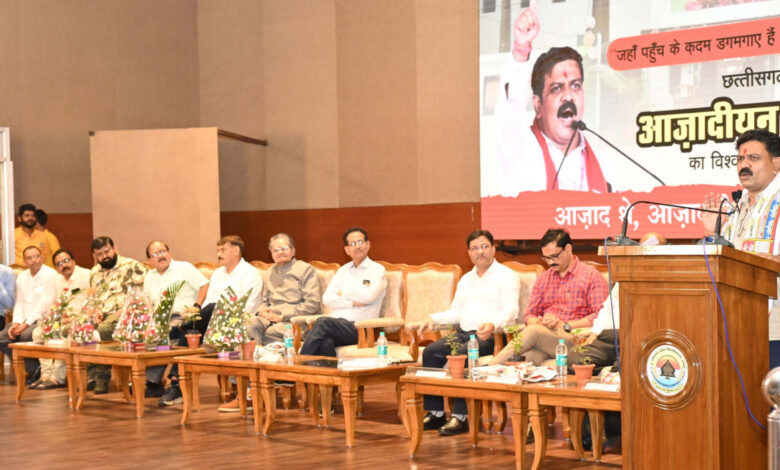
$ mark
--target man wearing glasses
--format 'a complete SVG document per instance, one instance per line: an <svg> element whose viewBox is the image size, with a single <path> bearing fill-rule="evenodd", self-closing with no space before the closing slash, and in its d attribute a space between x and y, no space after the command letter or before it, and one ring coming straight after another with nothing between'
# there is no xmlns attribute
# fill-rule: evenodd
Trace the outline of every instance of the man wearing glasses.
<svg viewBox="0 0 780 470"><path fill-rule="evenodd" d="M171 326L170 335L171 343L175 344L183 336L182 323L181 316L182 312L192 309L198 309L205 300L209 283L208 279L202 274L190 263L182 261L173 260L168 246L165 242L157 240L149 243L146 249L147 261L154 269L150 270L144 279L143 292L157 305L163 292L172 284L179 281L185 281L173 302L171 313ZM163 388L161 384L165 366L147 368L146 397L161 397L163 393Z"/></svg>
<svg viewBox="0 0 780 470"><path fill-rule="evenodd" d="M359 227L352 227L347 230L343 236L345 252L353 260L340 267L329 284L323 296L323 303L332 310L329 314L320 318L313 324L312 329L301 349L302 355L318 355L336 357L336 347L357 344L358 340L358 332L355 326L356 321L376 318L380 315L382 303L386 291L385 270L383 266L367 257L371 246L366 230Z"/></svg>
<svg viewBox="0 0 780 470"><path fill-rule="evenodd" d="M142 286L147 270L145 265L133 259L124 257L118 254L110 237L101 236L94 239L91 244L93 257L97 263L91 270L90 281L90 286L97 294L97 310L95 314L96 328L101 340L110 341L126 299L128 288L132 286ZM108 392L108 383L110 379L111 367L91 365L87 372L91 380L94 376L94 390L96 394L104 394Z"/></svg>
<svg viewBox="0 0 780 470"><path fill-rule="evenodd" d="M468 254L475 267L459 280L453 301L449 310L432 314L419 325L410 325L410 327L419 327L423 330L432 329L436 324L455 325L456 336L460 343L460 353L464 353L471 334L475 334L479 345L479 356L493 355L494 345L493 333L496 328L503 327L515 321L519 310L519 280L512 270L495 260L495 248L493 236L489 231L478 230L471 233L467 238ZM440 435L454 435L468 431L466 402L462 399L456 399L453 404L452 415L449 420L445 417L443 397L427 395L424 398L424 407L428 412L423 420L424 429L438 429ZM445 366L450 349L443 338L426 347L423 352L423 366L439 368Z"/></svg>
<svg viewBox="0 0 780 470"><path fill-rule="evenodd" d="M542 259L549 265L549 269L538 278L532 290L525 316L526 327L523 332L523 349L521 354L537 366L549 359L554 359L556 346L560 338L564 339L569 347L573 346L571 330L591 326L608 294L607 284L601 274L593 267L582 262L573 254L572 241L568 232L562 229L549 229L541 239ZM495 358L499 360L512 354L505 349Z"/></svg>
<svg viewBox="0 0 780 470"><path fill-rule="evenodd" d="M66 249L58 249L53 256L54 267L59 274L56 281L56 289L58 297L66 288L72 296L67 308L66 315L71 318L74 313L81 309L86 290L89 286L90 270L77 265L71 252ZM40 379L30 384L29 388L42 390L61 387L65 384L66 376L66 367L64 361L48 359L40 359L41 372ZM33 341L40 344L44 342L41 329L38 325L33 332Z"/></svg>
<svg viewBox="0 0 780 470"><path fill-rule="evenodd" d="M286 329L292 317L302 315L316 315L320 313L321 292L315 269L309 264L295 258L295 241L286 233L280 233L271 237L268 247L274 261L264 280L264 287L260 301L260 307L256 317L249 322L249 335L260 344L267 344L277 341L282 341ZM302 324L303 334L306 327Z"/></svg>

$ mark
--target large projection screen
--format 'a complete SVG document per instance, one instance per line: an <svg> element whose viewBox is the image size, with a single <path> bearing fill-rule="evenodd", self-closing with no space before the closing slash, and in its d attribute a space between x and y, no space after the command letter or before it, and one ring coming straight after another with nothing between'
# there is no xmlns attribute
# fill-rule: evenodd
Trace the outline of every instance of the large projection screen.
<svg viewBox="0 0 780 470"><path fill-rule="evenodd" d="M591 0L537 1L481 0L480 5L480 103L482 226L501 240L537 240L549 227L566 227L575 238L596 239L619 233L626 208L639 199L699 208L706 194L713 192L728 197L738 188L735 142L740 133L752 128L763 128L777 133L780 108L780 1L751 2L662 0L650 2L644 0L598 1ZM669 238L700 238L702 231L699 211L648 204L636 206L629 214L629 235L635 238L650 230L657 231ZM546 74L537 74L539 96L531 89L535 62L553 47L568 47L582 57L582 80L578 85L576 68L565 67L567 59L555 63ZM649 175L590 132L572 130L571 121L582 121L656 176ZM530 41L530 52L522 46L529 43L527 29L517 19L532 7L539 33ZM566 158L560 163L572 133L577 135ZM565 101L575 104L576 115L571 108L561 109Z"/></svg>

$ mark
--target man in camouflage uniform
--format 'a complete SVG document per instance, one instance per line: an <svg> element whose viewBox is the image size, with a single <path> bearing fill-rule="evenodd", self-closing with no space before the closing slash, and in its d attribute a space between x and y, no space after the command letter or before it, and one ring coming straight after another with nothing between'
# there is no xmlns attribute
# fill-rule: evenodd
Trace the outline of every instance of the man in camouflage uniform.
<svg viewBox="0 0 780 470"><path fill-rule="evenodd" d="M142 288L144 279L147 269L145 265L135 260L118 255L112 239L106 236L101 236L94 239L91 244L93 256L98 263L91 269L90 278L90 287L95 290L98 297L96 313L97 330L102 341L110 341L124 305L128 287L135 286ZM110 366L94 366L92 375L95 380L95 394L107 393L110 376Z"/></svg>

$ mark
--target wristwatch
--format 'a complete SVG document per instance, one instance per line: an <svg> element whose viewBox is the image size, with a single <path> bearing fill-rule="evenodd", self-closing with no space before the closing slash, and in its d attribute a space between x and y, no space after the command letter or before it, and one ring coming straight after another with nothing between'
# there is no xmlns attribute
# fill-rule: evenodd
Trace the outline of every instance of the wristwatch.
<svg viewBox="0 0 780 470"><path fill-rule="evenodd" d="M563 330L567 333L570 333L571 331L571 327L568 322L564 322L563 326Z"/></svg>

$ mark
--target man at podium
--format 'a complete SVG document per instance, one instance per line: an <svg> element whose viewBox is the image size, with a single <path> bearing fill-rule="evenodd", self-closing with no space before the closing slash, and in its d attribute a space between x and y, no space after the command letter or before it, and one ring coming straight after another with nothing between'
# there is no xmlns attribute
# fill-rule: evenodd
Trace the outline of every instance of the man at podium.
<svg viewBox="0 0 780 470"><path fill-rule="evenodd" d="M780 171L780 137L768 131L756 129L745 132L737 139L736 146L738 152L737 167L739 180L744 189L735 197L736 205L735 209L725 221L723 236L734 244L735 248L780 262L780 237L778 237L778 213L780 209L780 179L777 175ZM770 368L780 365L780 306L775 299L770 305L769 333L770 347ZM702 220L706 233L714 234L717 216L713 214L703 214ZM704 208L716 210L720 207L720 195L710 194L705 199Z"/></svg>

